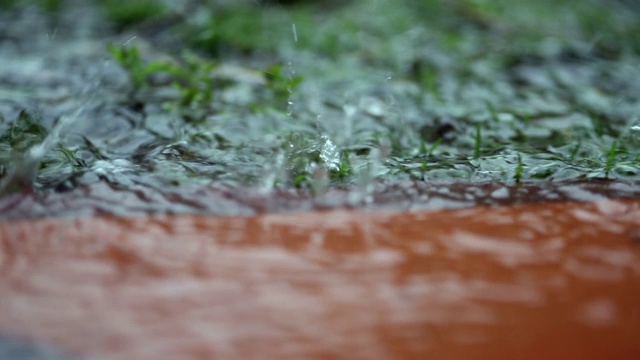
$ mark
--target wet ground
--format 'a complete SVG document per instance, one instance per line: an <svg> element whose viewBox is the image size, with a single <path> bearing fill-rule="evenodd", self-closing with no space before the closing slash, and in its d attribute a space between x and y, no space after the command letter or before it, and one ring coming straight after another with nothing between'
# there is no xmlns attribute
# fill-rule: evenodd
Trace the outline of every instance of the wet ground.
<svg viewBox="0 0 640 360"><path fill-rule="evenodd" d="M225 216L246 216L277 212L296 213L316 210L349 209L363 209L373 211L401 211L438 210L482 206L500 206L573 201L586 202L610 199L640 199L640 190L636 185L619 182L604 181L521 184L487 183L480 184L440 183L407 180L398 182L382 181L370 184L369 188L333 187L320 194L299 189L265 191L261 189L240 189L230 186L208 186L187 190L158 188L152 185L134 182L126 186L104 182L81 186L64 192L54 192L46 194L28 193L17 193L0 198L0 213L6 220L29 219L48 217L68 217L106 215L130 216L148 214L205 214Z"/></svg>
<svg viewBox="0 0 640 360"><path fill-rule="evenodd" d="M223 1L147 2L139 9L118 1L0 1L0 216L1 320L12 340L0 339L0 358L58 359L56 352L14 339L36 338L76 352L156 358L165 351L203 357L218 353L243 358L250 354L335 356L335 349L397 357L470 355L496 359L536 347L557 358L619 355L618 359L640 351L631 337L638 332L638 204L640 187L640 27L638 1L401 1L297 2ZM149 234L184 240L179 248L149 243ZM247 318L247 328L217 332L213 325L236 323ZM574 335L554 344L548 330ZM195 250L212 247L221 253L206 252L194 263ZM283 297L297 300L292 309L277 301ZM68 335L48 332L56 326L69 330ZM250 350L242 350L234 341L251 342ZM358 333L354 342L344 342L340 337ZM163 324L164 316L176 316L170 326ZM217 300L239 304L232 309ZM351 214L348 209L376 210ZM179 293L175 304L164 300ZM560 318L563 329L549 321Z"/></svg>
<svg viewBox="0 0 640 360"><path fill-rule="evenodd" d="M408 0L395 7L386 1L356 1L343 4L304 2L300 5L213 2L209 7L193 2L169 6L160 14L126 26L111 7L114 2L62 1L45 8L37 2L5 7L0 14L0 193L5 194L34 190L40 196L23 200L36 202L33 216L51 215L46 202L80 193L109 194L100 189L112 188L125 199L133 191L140 199L173 198L178 194L252 188L251 192L287 194L303 198L353 189L350 205L384 191L379 186L402 187L407 181L430 189L432 182L528 184L523 189L551 186L545 182L586 182L608 179L633 187L640 175L640 103L638 83L640 61L633 31L640 26L633 16L634 2L616 2L609 6L594 0L578 6L559 2L548 8L520 2L495 6L467 0L451 5L434 1L430 5ZM203 206L177 201L173 210L153 203L133 207L174 212L203 212ZM245 213L256 208L279 210L274 205L246 204L245 193L230 201L241 204L227 213ZM404 193L401 207L425 203L420 189L414 198ZM28 209L3 206L7 216L28 215ZM310 208L310 203L282 207L282 210ZM85 212L81 204L61 213ZM341 200L326 205L337 208L345 203ZM476 203L488 203L483 193ZM113 213L128 212L115 205Z"/></svg>

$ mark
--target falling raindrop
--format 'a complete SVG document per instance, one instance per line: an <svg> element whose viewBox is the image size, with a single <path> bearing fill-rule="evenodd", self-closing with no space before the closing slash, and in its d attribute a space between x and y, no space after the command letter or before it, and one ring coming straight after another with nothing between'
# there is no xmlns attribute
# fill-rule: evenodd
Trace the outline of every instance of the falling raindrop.
<svg viewBox="0 0 640 360"><path fill-rule="evenodd" d="M298 41L298 36L296 27L295 23L292 23L292 29L294 41L295 42L297 43Z"/></svg>
<svg viewBox="0 0 640 360"><path fill-rule="evenodd" d="M290 116L289 117L293 116L293 108L295 104L293 100L293 91L294 90L289 87L287 87L287 91L289 95L287 101L287 116ZM296 72L291 61L288 61L287 63L288 77L289 81L292 81L296 74Z"/></svg>

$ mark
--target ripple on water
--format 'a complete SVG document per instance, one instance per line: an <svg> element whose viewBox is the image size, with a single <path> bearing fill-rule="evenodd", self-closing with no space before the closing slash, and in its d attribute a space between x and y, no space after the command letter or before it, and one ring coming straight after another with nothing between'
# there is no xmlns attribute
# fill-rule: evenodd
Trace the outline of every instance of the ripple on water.
<svg viewBox="0 0 640 360"><path fill-rule="evenodd" d="M356 208L387 211L409 210L414 211L464 208L481 205L494 206L515 205L554 201L574 201L623 198L640 198L640 190L632 186L622 186L617 183L535 183L512 185L493 183L476 184L454 183L434 183L411 181L380 181L367 183L366 189L355 187L329 187L323 190L322 201L318 201L315 193L302 189L275 189L262 186L254 188L240 188L228 185L213 185L197 187L183 187L171 186L158 181L153 175L138 171L138 166L123 158L122 163L106 163L98 162L96 170L102 174L102 181L86 179L88 183L64 192L26 193L12 194L0 198L0 219L8 219L108 214L114 215L200 213L216 215L247 215L261 213L285 213L324 209ZM598 208L599 212L616 213L620 216L629 216L606 202L599 202L600 206L613 208ZM521 222L545 226L534 218L541 215L530 213ZM589 211L578 209L576 214L568 213L559 216L592 216ZM490 195L496 191L503 193L508 188L509 197L497 197ZM501 222L497 212L492 214L495 218L486 221ZM368 201L361 201L364 189ZM575 198L575 189L581 189ZM598 226L608 226L601 222Z"/></svg>

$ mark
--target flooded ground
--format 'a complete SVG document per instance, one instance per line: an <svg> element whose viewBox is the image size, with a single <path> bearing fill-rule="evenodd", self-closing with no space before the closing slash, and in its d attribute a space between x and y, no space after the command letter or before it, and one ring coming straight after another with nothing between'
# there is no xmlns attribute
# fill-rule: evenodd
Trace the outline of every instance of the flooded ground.
<svg viewBox="0 0 640 360"><path fill-rule="evenodd" d="M382 184L398 186L405 181L485 183L553 182L607 179L637 185L640 166L640 103L638 83L640 60L635 30L640 29L633 2L600 2L593 0L579 5L562 1L540 6L522 1L487 4L483 2L355 1L342 4L305 2L295 5L248 2L186 2L180 6L151 0L145 10L113 1L69 1L3 4L0 25L0 186L2 194L33 190L48 200L63 192L110 187L141 190L150 199L162 188L166 197L205 186L289 193L293 189L320 194L335 188L350 188L358 195ZM178 204L173 212L198 210Z"/></svg>

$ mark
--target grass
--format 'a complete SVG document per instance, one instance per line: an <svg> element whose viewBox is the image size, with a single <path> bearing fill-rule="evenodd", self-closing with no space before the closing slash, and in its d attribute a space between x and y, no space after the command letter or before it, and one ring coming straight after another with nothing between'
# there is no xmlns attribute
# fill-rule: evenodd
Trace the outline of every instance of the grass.
<svg viewBox="0 0 640 360"><path fill-rule="evenodd" d="M640 75L640 48L636 35L640 25L619 2L588 0L579 4L567 1L386 1L364 0L337 4L308 1L289 6L213 1L189 4L187 14L167 2L149 1L134 4L118 1L96 1L110 33L102 39L110 55L129 78L119 107L140 104L142 120L131 131L153 136L145 161L155 164L147 171L172 171L172 183L206 182L261 183L268 172L275 172L274 185L321 189L325 186L355 185L375 167L373 177L436 180L517 182L601 178L638 182L640 175L640 139L632 129L637 113L639 85L633 79ZM76 173L90 172L94 161L112 161L119 145L131 134L99 137L81 134L82 142L64 143L42 163L44 168L67 167ZM48 128L20 117L0 121L0 146L21 153L47 135ZM161 28L146 41L118 45L150 26ZM64 11L65 1L40 3L42 7ZM240 76L224 72L228 63L240 68ZM19 10L19 3L4 1L0 7ZM12 159L4 157L0 166L7 168ZM283 164L275 160L284 155Z"/></svg>
<svg viewBox="0 0 640 360"><path fill-rule="evenodd" d="M522 160L522 158L520 154L518 154L517 159L518 160L514 176L514 180L518 183L521 181L523 172L524 170L524 166Z"/></svg>
<svg viewBox="0 0 640 360"><path fill-rule="evenodd" d="M120 31L160 16L167 10L162 1L148 0L129 1L123 0L100 0L99 2L103 9L107 17L114 26Z"/></svg>
<svg viewBox="0 0 640 360"><path fill-rule="evenodd" d="M41 120L38 115L26 110L24 110L19 113L17 118L4 132L0 134L0 144L3 144L15 152L23 153L33 146L43 142L45 138L48 134L48 130L41 124Z"/></svg>

